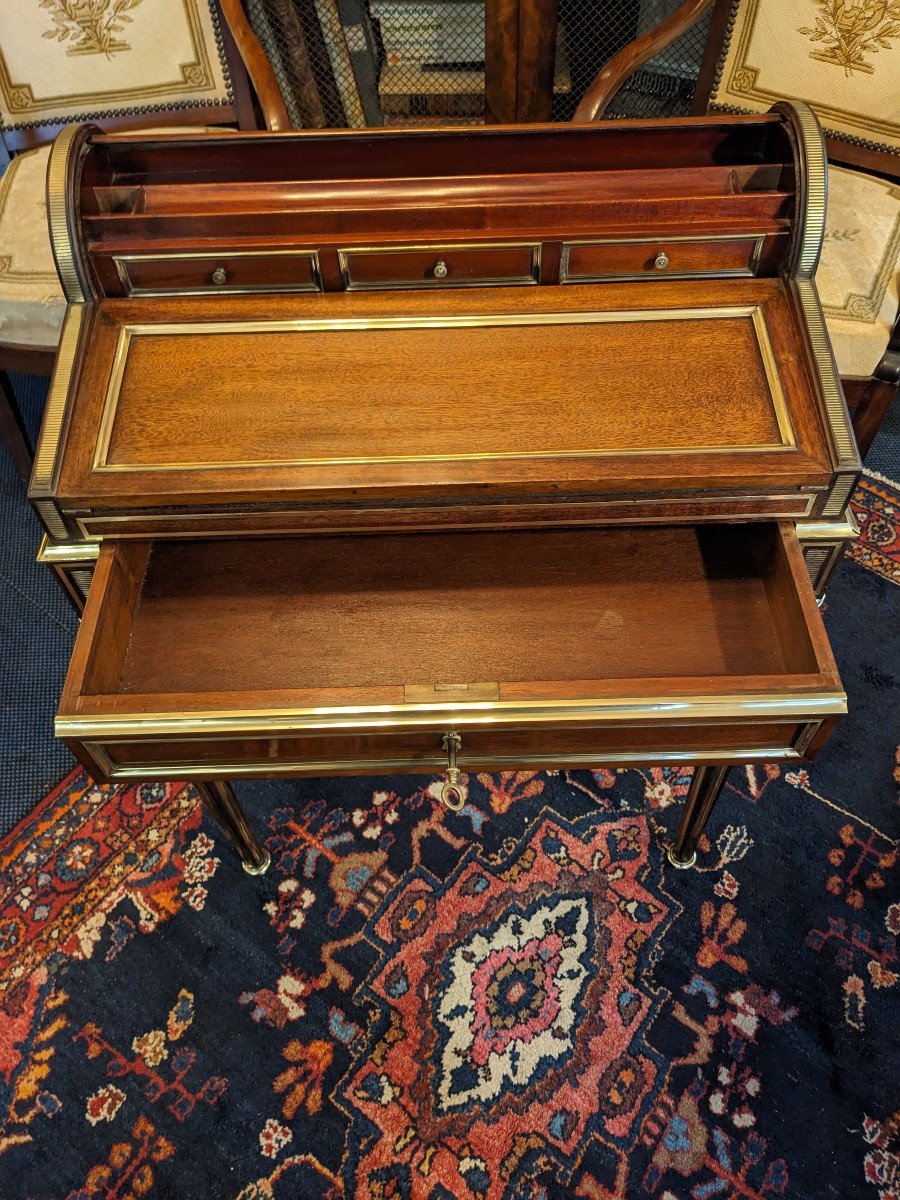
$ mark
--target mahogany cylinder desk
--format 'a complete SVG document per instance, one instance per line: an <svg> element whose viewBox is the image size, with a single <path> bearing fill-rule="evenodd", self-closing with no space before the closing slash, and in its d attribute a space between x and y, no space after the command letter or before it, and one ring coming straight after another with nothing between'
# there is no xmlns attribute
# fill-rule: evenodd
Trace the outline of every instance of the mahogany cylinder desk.
<svg viewBox="0 0 900 1200"><path fill-rule="evenodd" d="M815 751L847 704L815 601L853 528L847 505L860 467L814 284L827 198L822 132L808 107L781 103L769 115L587 125L158 136L104 135L89 126L68 128L53 146L47 191L55 256L69 305L30 490L47 535L41 553L85 609L55 727L96 780L192 779L252 872L268 865L227 781L251 776L446 771L445 803L462 805L461 771L680 762L699 767L670 859L688 865L729 763L791 760Z"/></svg>

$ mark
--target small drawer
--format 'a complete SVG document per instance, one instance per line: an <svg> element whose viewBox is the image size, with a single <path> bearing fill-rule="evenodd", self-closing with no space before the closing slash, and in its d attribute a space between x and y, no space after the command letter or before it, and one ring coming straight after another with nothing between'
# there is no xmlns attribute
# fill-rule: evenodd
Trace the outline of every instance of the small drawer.
<svg viewBox="0 0 900 1200"><path fill-rule="evenodd" d="M561 271L561 283L575 283L610 279L683 278L714 276L725 277L754 275L764 242L764 235L705 239L685 238L573 242L564 244Z"/></svg>
<svg viewBox="0 0 900 1200"><path fill-rule="evenodd" d="M259 292L299 292L322 291L317 254L313 251L270 251L210 254L131 255L114 256L113 261L126 295L233 294Z"/></svg>
<svg viewBox="0 0 900 1200"><path fill-rule="evenodd" d="M438 774L446 764L442 740L451 729L462 737L458 763L465 771L656 762L769 761L798 757L822 720L845 710L845 701L793 530L786 526L750 525L321 537L103 543L57 719L57 731L97 777L128 779L415 771Z"/></svg>
<svg viewBox="0 0 900 1200"><path fill-rule="evenodd" d="M392 288L435 288L538 283L540 270L540 243L529 244L417 246L341 249L339 256L344 286L349 290Z"/></svg>

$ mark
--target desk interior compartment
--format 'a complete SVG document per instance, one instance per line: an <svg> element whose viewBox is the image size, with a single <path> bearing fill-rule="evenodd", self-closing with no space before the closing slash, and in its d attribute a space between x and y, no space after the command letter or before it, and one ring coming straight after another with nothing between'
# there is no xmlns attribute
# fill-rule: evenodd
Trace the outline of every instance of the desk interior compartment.
<svg viewBox="0 0 900 1200"><path fill-rule="evenodd" d="M104 542L60 708L57 730L99 775L129 778L263 774L274 757L290 773L333 773L364 760L367 769L440 771L442 731L461 729L467 765L547 762L554 753L571 762L620 761L682 745L698 756L793 746L806 721L843 710L843 696L794 533L788 525L760 524L178 541L125 540Z"/></svg>

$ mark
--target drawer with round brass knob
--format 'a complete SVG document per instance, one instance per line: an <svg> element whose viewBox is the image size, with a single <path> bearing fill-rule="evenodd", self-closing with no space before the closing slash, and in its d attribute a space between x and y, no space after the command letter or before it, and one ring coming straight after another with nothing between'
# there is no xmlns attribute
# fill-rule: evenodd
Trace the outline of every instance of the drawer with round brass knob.
<svg viewBox="0 0 900 1200"><path fill-rule="evenodd" d="M483 286L538 283L540 273L540 244L468 244L467 245L358 247L342 249L339 254L343 285L349 290Z"/></svg>
<svg viewBox="0 0 900 1200"><path fill-rule="evenodd" d="M193 254L181 253L146 255L113 255L113 262L125 295L144 296L191 295L220 293L235 294L266 292L305 292L321 290L317 252L310 250L268 250Z"/></svg>
<svg viewBox="0 0 900 1200"><path fill-rule="evenodd" d="M660 239L610 239L564 243L561 265L561 283L581 283L615 279L680 278L747 276L755 274L767 235L742 234L733 236L703 237L676 236Z"/></svg>

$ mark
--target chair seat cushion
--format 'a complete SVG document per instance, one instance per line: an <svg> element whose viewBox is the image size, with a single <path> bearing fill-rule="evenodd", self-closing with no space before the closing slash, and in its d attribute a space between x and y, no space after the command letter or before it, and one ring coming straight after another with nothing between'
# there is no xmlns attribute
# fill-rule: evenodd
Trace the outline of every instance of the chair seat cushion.
<svg viewBox="0 0 900 1200"><path fill-rule="evenodd" d="M44 146L14 158L0 180L0 343L13 343L51 349L57 344L66 304L59 282L52 253L46 214L45 183L50 146Z"/></svg>
<svg viewBox="0 0 900 1200"><path fill-rule="evenodd" d="M66 304L59 281L52 252L46 210L45 186L50 144L15 156L0 179L0 344L12 344L53 350L58 344ZM204 132L204 126L166 126L138 132L169 135Z"/></svg>
<svg viewBox="0 0 900 1200"><path fill-rule="evenodd" d="M886 349L898 306L898 279L900 275L900 185L862 172L832 166L829 170L829 192L825 239L817 282L840 375L844 377L870 377Z"/></svg>

